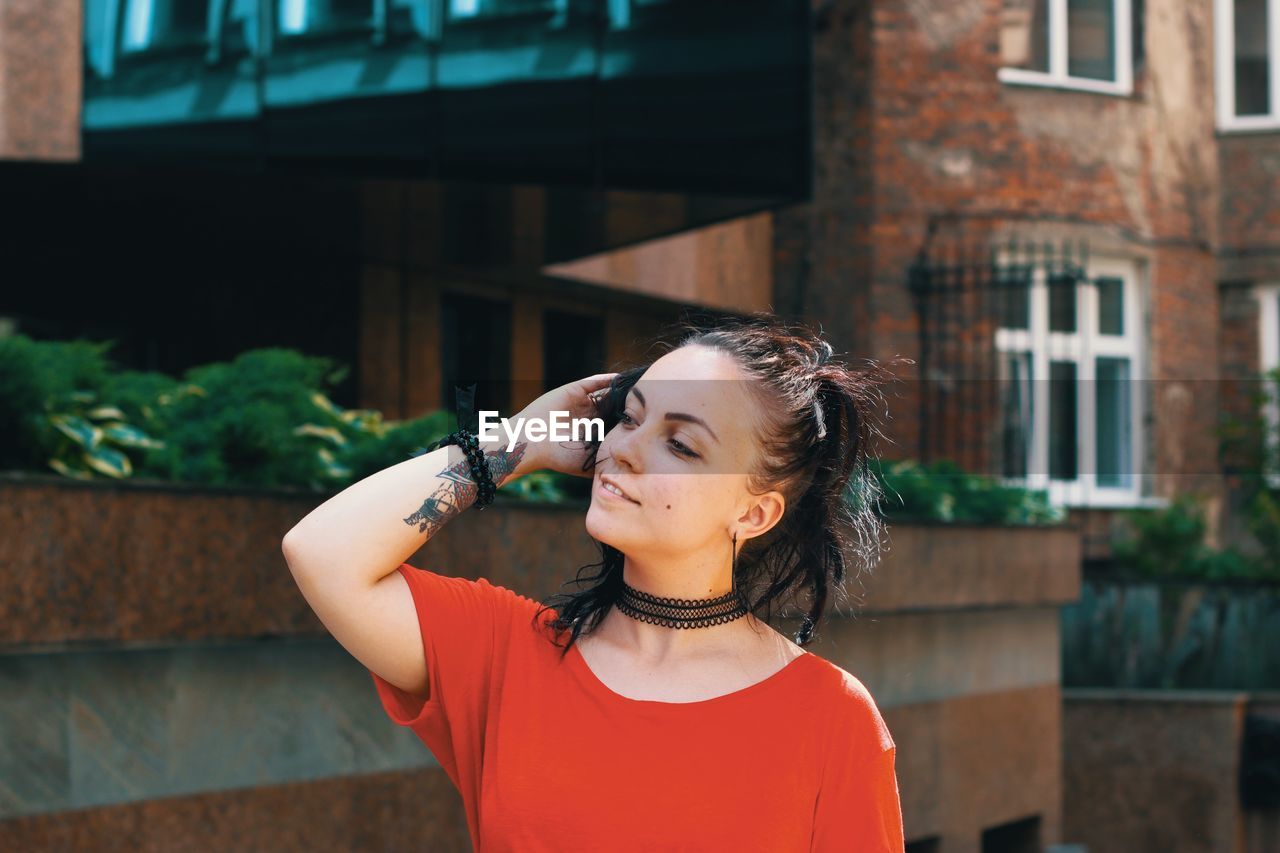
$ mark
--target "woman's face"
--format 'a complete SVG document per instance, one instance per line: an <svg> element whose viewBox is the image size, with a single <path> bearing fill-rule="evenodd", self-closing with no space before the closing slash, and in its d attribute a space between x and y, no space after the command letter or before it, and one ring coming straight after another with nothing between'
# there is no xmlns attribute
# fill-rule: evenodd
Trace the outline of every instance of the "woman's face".
<svg viewBox="0 0 1280 853"><path fill-rule="evenodd" d="M685 559L702 552L719 564L730 547L732 532L738 530L738 547L749 537L765 532L781 515L784 501L777 491L761 497L749 494L747 478L757 453L754 429L758 406L732 356L710 347L687 345L664 355L650 366L627 396L621 420L605 437L597 453L591 503L585 522L590 535L635 559ZM632 499L622 498L603 489L605 481L612 481Z"/></svg>

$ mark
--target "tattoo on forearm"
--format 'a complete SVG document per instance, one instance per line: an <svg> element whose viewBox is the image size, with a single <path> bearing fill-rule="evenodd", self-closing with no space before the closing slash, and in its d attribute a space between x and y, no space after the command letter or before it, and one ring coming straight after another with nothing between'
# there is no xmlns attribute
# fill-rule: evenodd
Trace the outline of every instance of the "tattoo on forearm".
<svg viewBox="0 0 1280 853"><path fill-rule="evenodd" d="M503 447L493 452L487 453L485 458L492 478L496 486L500 487L513 473L524 457L527 446L527 442L517 442L509 453Z"/></svg>
<svg viewBox="0 0 1280 853"><path fill-rule="evenodd" d="M437 476L443 481L415 512L402 520L409 525L418 525L418 532L433 535L450 519L474 503L478 495L478 489L471 475L469 462L465 458L440 472ZM527 447L527 442L518 442L509 453L504 448L485 453L485 461L495 485L500 487L513 473L523 458Z"/></svg>

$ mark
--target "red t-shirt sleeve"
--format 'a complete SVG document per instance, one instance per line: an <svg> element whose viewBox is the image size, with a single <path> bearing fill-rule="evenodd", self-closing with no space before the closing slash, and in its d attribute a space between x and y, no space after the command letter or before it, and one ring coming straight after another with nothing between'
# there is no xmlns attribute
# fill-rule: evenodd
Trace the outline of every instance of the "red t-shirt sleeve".
<svg viewBox="0 0 1280 853"><path fill-rule="evenodd" d="M856 851L860 853L901 853L905 850L904 831L895 766L896 745L870 694L860 682L848 675L844 706L836 717L835 730L829 738L833 748L826 754L816 806L811 850L817 853L832 851Z"/></svg>
<svg viewBox="0 0 1280 853"><path fill-rule="evenodd" d="M404 563L398 569L410 588L418 618L428 677L427 701L406 692L369 671L385 712L397 724L410 727L428 747L461 792L478 781L478 770L483 752L485 727L499 664L516 618L534 603L504 587L493 585L483 578L475 580L442 575Z"/></svg>

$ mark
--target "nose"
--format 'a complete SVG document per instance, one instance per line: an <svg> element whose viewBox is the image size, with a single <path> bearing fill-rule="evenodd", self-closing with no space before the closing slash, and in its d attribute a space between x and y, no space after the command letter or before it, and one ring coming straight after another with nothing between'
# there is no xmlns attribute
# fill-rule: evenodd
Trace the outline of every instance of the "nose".
<svg viewBox="0 0 1280 853"><path fill-rule="evenodd" d="M618 423L607 437L607 456L619 467L624 465L635 473L639 473L641 469L639 462L639 447L636 443L636 435L640 428L626 430Z"/></svg>

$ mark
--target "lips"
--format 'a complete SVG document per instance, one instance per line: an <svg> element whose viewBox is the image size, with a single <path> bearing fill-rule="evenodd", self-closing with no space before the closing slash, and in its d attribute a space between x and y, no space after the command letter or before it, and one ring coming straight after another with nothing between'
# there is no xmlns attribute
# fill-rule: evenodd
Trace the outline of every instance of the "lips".
<svg viewBox="0 0 1280 853"><path fill-rule="evenodd" d="M613 486L622 492L622 496L634 503L639 504L639 501L636 500L621 487L618 483L607 476L602 475L601 480L602 486L604 485Z"/></svg>

